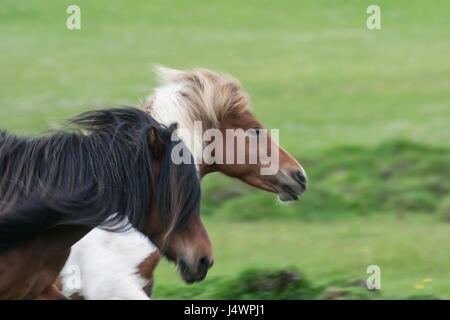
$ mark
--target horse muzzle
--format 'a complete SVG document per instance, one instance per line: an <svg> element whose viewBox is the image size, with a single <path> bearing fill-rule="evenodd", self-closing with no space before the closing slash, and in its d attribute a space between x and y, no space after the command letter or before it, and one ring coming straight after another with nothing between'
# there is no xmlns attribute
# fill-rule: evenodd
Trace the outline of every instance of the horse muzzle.
<svg viewBox="0 0 450 320"><path fill-rule="evenodd" d="M190 262L182 258L178 259L178 269L180 274L182 278L186 283L191 284L195 282L202 281L206 276L208 271L212 266L214 262L210 260L207 256L202 256L195 262Z"/></svg>
<svg viewBox="0 0 450 320"><path fill-rule="evenodd" d="M280 170L277 177L278 183L278 187L277 187L279 199L284 202L289 201L298 200L303 194L307 188L307 177L305 172L297 169L288 173Z"/></svg>

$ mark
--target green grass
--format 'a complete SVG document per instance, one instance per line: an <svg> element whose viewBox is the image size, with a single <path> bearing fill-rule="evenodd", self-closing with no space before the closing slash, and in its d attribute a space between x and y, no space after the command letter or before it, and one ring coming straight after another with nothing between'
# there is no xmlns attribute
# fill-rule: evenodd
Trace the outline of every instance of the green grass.
<svg viewBox="0 0 450 320"><path fill-rule="evenodd" d="M327 290L333 291L337 280L348 282L367 279L366 268L370 265L379 265L382 271L382 288L379 295L370 295L367 290L361 290L348 294L345 298L375 298L400 299L414 297L437 296L441 298L450 298L450 279L446 276L450 261L445 253L449 248L450 217L449 178L450 149L431 147L398 141L382 144L374 148L333 148L308 160L310 189L301 200L287 205L275 202L273 195L256 191L224 177L213 175L206 178L202 210L206 226L213 241L216 263L208 277L212 281L190 287L182 284L174 268L165 264L163 268L157 268L155 298L228 298L234 294L236 298L281 297L275 292L261 296L252 291L242 294L234 287L243 281L239 276L243 270L254 267L265 269L282 269L293 266L312 281L312 285L299 284L302 290L289 293L298 298L319 298L328 297ZM427 278L434 279L429 283L422 283ZM420 289L415 289L415 285L425 285Z"/></svg>
<svg viewBox="0 0 450 320"><path fill-rule="evenodd" d="M215 264L208 276L211 281L235 278L243 270L254 267L265 269L281 269L293 266L302 271L311 282L318 285L327 284L336 279L367 279L366 268L370 265L378 265L381 269L381 296L385 298L403 298L415 294L431 293L446 299L450 299L450 280L448 273L450 262L446 253L450 248L449 236L450 224L443 224L428 216L401 217L381 217L356 218L344 221L320 222L280 221L236 222L215 218L208 218L204 221L211 237L215 252ZM174 266L165 262L157 269L154 293L154 299L181 297L199 297L197 286L209 291L204 283L188 286L182 283ZM426 277L433 280L421 290L415 289L415 285L420 284ZM211 291L200 294L200 298L206 298Z"/></svg>
<svg viewBox="0 0 450 320"><path fill-rule="evenodd" d="M281 142L285 147L301 157L315 150L350 144L376 144L390 138L405 138L420 142L449 145L449 139L450 63L448 59L450 48L450 23L448 17L449 1L378 1L382 11L382 30L370 32L366 27L366 7L373 2L367 0L337 1L330 0L312 1L196 1L195 5L190 1L97 1L77 0L82 11L82 29L74 32L65 28L66 7L74 1L50 0L44 1L3 0L0 18L0 67L0 116L2 127L25 132L36 132L61 119L92 107L104 107L124 103L136 106L139 97L146 97L155 81L147 64L155 62L182 68L204 66L228 72L241 79L252 98L255 112L268 127L281 129Z"/></svg>
<svg viewBox="0 0 450 320"><path fill-rule="evenodd" d="M255 267L275 270L293 266L309 279L313 288L328 285L336 278L365 278L367 264L379 264L382 269L382 297L392 298L427 293L450 298L448 246L449 242L450 200L449 196L450 102L450 2L442 0L428 1L412 0L376 1L381 8L382 30L367 31L365 9L374 1L364 0L271 1L267 0L238 1L185 0L149 1L77 0L81 8L82 30L72 31L65 28L66 8L75 1L61 0L32 1L3 0L0 5L0 127L16 133L32 134L57 126L62 120L87 109L138 104L138 99L146 97L156 83L148 65L156 63L178 68L207 67L229 73L239 78L251 96L255 114L268 128L279 128L281 144L305 166L311 182L309 190L300 202L286 206L275 203L274 196L252 190L217 174L204 178L203 216L214 244L216 263L205 283L192 287L184 286L172 267L164 263L158 268L155 298L200 297L221 297L218 290L239 281L243 271ZM428 276L434 280L421 290L413 286Z"/></svg>

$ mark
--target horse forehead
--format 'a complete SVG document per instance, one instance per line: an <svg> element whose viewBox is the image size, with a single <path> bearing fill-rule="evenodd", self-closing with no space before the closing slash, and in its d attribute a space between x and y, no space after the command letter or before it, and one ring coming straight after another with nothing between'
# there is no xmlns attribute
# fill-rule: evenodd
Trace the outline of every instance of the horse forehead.
<svg viewBox="0 0 450 320"><path fill-rule="evenodd" d="M259 121L251 112L247 111L244 112L235 114L232 114L225 117L224 118L221 122L221 127L222 129L233 128L241 128L246 129L256 127L263 127L263 126Z"/></svg>

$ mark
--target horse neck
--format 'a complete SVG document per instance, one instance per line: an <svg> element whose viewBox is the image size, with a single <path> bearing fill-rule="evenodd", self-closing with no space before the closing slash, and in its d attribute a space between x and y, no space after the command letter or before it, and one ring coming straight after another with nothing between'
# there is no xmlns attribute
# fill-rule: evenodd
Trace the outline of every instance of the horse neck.
<svg viewBox="0 0 450 320"><path fill-rule="evenodd" d="M179 130L176 132L180 138L185 144L193 156L196 164L203 163L203 131L219 127L213 125L214 121L204 121L198 116L198 112L193 112L192 107L181 94L183 88L182 84L171 84L156 89L154 95L149 98L151 102L151 106L147 109L154 118L159 122L167 126L177 122Z"/></svg>
<svg viewBox="0 0 450 320"><path fill-rule="evenodd" d="M42 248L43 252L46 250L50 251L51 249L55 252L67 250L92 230L92 227L83 226L67 225L61 225L53 228L49 230L44 234L31 240L26 240L25 244L29 243L34 248Z"/></svg>

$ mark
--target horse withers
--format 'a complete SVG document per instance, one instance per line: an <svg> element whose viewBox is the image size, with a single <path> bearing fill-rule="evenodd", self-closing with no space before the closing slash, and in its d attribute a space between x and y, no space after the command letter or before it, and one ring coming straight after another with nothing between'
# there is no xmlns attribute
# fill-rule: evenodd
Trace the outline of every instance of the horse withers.
<svg viewBox="0 0 450 320"><path fill-rule="evenodd" d="M71 120L71 124L78 126L83 132L59 132L49 136L36 138L20 138L0 131L0 299L64 298L52 283L59 273L69 255L71 246L79 240L93 228L100 225L111 231L121 232L133 227L140 231L156 244L167 258L178 263L182 278L188 282L198 281L204 278L213 261L211 243L199 215L200 191L198 175L194 164L174 164L171 160L171 152L176 144L171 138L176 127L164 127L144 112L133 108L121 108L87 112Z"/></svg>

